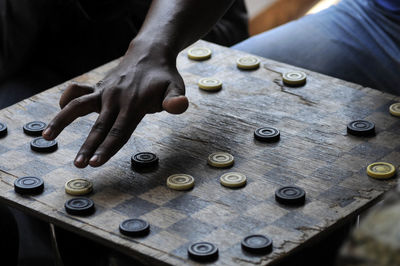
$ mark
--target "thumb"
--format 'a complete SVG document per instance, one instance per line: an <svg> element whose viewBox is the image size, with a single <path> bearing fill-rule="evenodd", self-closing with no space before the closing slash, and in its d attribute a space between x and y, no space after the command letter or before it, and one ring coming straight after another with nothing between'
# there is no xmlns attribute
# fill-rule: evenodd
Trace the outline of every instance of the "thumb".
<svg viewBox="0 0 400 266"><path fill-rule="evenodd" d="M89 94L94 92L94 88L88 85L74 83L74 84L69 85L62 95L60 99L59 104L62 110L70 101L71 101L76 98L80 97L84 95Z"/></svg>
<svg viewBox="0 0 400 266"><path fill-rule="evenodd" d="M185 95L185 88L183 82L179 85L175 83L170 83L166 91L164 100L163 101L162 105L163 109L172 114L180 114L186 111L188 107L189 103L188 99Z"/></svg>

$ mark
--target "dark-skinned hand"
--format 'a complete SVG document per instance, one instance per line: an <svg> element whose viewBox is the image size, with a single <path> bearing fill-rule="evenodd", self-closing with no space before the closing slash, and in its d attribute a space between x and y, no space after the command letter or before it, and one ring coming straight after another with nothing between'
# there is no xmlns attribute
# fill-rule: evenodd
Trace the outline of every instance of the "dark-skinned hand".
<svg viewBox="0 0 400 266"><path fill-rule="evenodd" d="M74 163L78 168L83 168L89 165L93 167L101 166L120 150L129 139L136 127L146 114L159 112L164 110L172 114L181 114L188 108L188 100L185 95L184 83L176 68L176 57L158 53L157 50L150 50L145 45L141 46L132 42L126 54L118 66L114 69L103 79L93 87L84 85L74 84L70 85L61 96L60 103L61 110L43 132L43 137L48 140L54 139L70 124L76 119L93 112L100 113L84 143L77 154Z"/></svg>

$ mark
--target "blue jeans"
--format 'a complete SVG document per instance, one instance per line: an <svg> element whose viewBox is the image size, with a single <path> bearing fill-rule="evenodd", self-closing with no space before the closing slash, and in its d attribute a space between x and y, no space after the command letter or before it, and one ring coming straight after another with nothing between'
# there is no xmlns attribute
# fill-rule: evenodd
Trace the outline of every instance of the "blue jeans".
<svg viewBox="0 0 400 266"><path fill-rule="evenodd" d="M232 48L304 68L380 90L400 95L400 15L384 10L373 1L363 0L343 0L337 5L313 15L306 16L300 19L255 36L234 46Z"/></svg>

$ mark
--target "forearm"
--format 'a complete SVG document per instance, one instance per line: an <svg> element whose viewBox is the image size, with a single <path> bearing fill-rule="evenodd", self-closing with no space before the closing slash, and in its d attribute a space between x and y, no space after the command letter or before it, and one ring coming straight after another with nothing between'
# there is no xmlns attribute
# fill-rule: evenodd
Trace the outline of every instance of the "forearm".
<svg viewBox="0 0 400 266"><path fill-rule="evenodd" d="M179 0L153 0L152 4L145 21L140 31L132 43L142 42L150 46L166 50L175 57L180 51L206 34L222 16L230 6L234 0Z"/></svg>

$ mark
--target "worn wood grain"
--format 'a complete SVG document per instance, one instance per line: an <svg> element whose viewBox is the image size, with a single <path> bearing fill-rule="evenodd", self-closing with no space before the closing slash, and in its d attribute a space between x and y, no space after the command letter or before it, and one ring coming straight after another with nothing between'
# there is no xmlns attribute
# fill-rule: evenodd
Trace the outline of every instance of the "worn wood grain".
<svg viewBox="0 0 400 266"><path fill-rule="evenodd" d="M0 121L7 123L9 134L0 140L0 200L45 220L121 251L147 264L162 263L174 265L197 264L188 258L186 250L189 244L199 241L211 241L219 247L220 255L216 265L248 265L273 263L323 235L372 204L385 192L397 184L397 178L379 182L366 176L365 169L369 163L383 160L399 166L400 162L400 119L390 115L387 110L390 104L400 99L394 96L305 70L308 76L307 84L299 88L290 88L283 85L279 73L297 68L261 58L263 67L255 71L242 71L236 68L235 60L244 53L204 42L199 42L194 45L210 47L213 51L212 59L202 62L189 61L184 50L178 57L178 68L184 79L190 106L186 113L176 116L163 113L146 116L127 144L109 163L99 168L76 169L72 161L97 115L92 114L77 120L60 135L58 151L45 155L32 152L29 147L30 138L22 133L22 125L33 120L49 121L58 111L57 101L68 82L0 111ZM64 209L64 202L72 197L64 193L64 182L75 177L84 177L94 182L94 192L90 195L97 207L95 214L84 218L68 215ZM274 199L274 191L281 186L293 184L304 188L307 194L306 205L294 209L277 204ZM274 252L265 256L255 256L241 251L240 242L246 235L256 233L266 234L274 240ZM17 176L40 175L45 181L44 193L37 196L21 196L14 193L12 184ZM151 225L151 235L141 238L127 238L118 232L119 222L132 217L145 218ZM143 151L155 152L160 158L159 166L152 171L141 173L130 170L130 155ZM346 124L355 119L366 119L376 123L377 136L370 138L353 137L346 134ZM197 179L194 189L186 192L174 191L166 188L166 177L176 173L189 173ZM235 165L230 169L217 169L206 165L207 156L214 151L225 151L235 155ZM233 190L219 185L219 177L228 170L247 174L248 184L244 188ZM281 130L281 139L278 143L268 144L253 140L254 129L263 126L272 126ZM215 94L198 90L197 82L201 77L217 77L223 81L223 89ZM118 63L114 61L74 80L93 84Z"/></svg>

